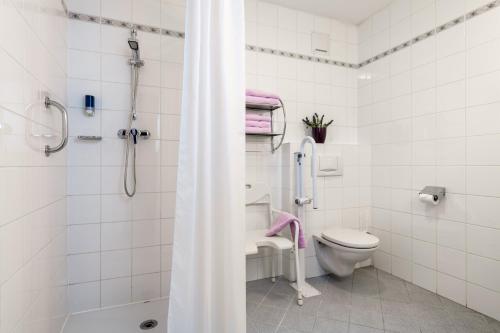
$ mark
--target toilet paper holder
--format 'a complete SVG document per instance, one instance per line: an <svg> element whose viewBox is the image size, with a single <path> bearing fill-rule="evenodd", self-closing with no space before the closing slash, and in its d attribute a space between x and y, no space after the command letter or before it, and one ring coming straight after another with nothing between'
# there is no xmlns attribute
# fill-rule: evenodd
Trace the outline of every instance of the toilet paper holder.
<svg viewBox="0 0 500 333"><path fill-rule="evenodd" d="M432 196L434 202L437 203L441 201L445 196L446 194L446 190L444 187L432 186L425 186L424 189L419 192L419 196Z"/></svg>

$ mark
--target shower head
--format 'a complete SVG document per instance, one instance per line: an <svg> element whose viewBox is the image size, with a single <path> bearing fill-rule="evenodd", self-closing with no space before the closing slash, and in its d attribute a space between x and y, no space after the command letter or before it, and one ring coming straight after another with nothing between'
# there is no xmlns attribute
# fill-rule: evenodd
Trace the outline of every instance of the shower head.
<svg viewBox="0 0 500 333"><path fill-rule="evenodd" d="M139 48L139 44L137 40L132 38L129 38L128 43L131 49L135 51L137 51Z"/></svg>
<svg viewBox="0 0 500 333"><path fill-rule="evenodd" d="M137 30L134 28L132 28L130 38L128 39L128 43L130 47L133 51L138 51L139 49L139 42L137 38Z"/></svg>
<svg viewBox="0 0 500 333"><path fill-rule="evenodd" d="M133 54L132 55L132 59L130 59L130 64L136 67L142 67L144 64L140 57L139 44L139 42L137 38L137 32L135 28L131 30L131 35L129 39L128 40L129 47L131 48Z"/></svg>

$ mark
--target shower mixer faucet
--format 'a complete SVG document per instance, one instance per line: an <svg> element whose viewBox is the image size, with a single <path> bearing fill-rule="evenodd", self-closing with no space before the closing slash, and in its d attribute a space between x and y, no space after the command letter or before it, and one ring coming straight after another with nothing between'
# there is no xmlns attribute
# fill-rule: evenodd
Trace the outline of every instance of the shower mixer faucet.
<svg viewBox="0 0 500 333"><path fill-rule="evenodd" d="M133 139L133 143L137 145L137 139L139 138L144 139L148 139L152 136L149 130L145 130L145 129L140 130L135 128L131 128L130 132L126 129L120 129L117 134L120 139L127 139L130 137L134 138Z"/></svg>

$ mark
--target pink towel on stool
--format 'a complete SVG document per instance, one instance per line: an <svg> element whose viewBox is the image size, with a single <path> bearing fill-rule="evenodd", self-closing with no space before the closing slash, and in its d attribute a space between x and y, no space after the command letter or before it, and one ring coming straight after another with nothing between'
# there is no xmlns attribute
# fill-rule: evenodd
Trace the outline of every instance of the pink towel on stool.
<svg viewBox="0 0 500 333"><path fill-rule="evenodd" d="M261 91L254 89L246 89L246 96L264 97L265 98L278 99L279 101L280 97L278 95Z"/></svg>
<svg viewBox="0 0 500 333"><path fill-rule="evenodd" d="M265 121L270 122L271 120L271 116L267 114L263 115L265 114L250 113L246 113L246 120L259 121Z"/></svg>
<svg viewBox="0 0 500 333"><path fill-rule="evenodd" d="M306 242L301 224L297 217L291 214L287 213L281 213L276 219L273 225L266 234L268 237L276 235L281 231L289 224L291 232L293 238L295 235L295 226L294 221L298 222L299 228L298 237L298 246L300 250L306 247Z"/></svg>
<svg viewBox="0 0 500 333"><path fill-rule="evenodd" d="M271 128L271 123L268 121L262 121L246 120L246 127L252 127L267 128Z"/></svg>

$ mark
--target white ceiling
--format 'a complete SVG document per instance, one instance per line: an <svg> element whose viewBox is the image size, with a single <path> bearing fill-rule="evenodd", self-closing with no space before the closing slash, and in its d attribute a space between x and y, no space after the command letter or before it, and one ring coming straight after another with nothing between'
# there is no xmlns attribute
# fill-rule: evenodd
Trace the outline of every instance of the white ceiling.
<svg viewBox="0 0 500 333"><path fill-rule="evenodd" d="M358 24L370 16L388 5L392 0L265 0L268 2L274 3L282 6L299 10L311 13L318 15L330 17L348 23Z"/></svg>

